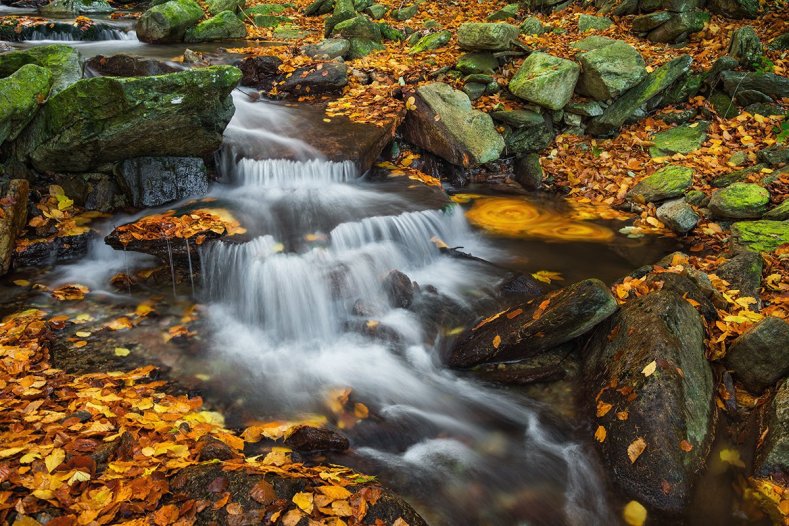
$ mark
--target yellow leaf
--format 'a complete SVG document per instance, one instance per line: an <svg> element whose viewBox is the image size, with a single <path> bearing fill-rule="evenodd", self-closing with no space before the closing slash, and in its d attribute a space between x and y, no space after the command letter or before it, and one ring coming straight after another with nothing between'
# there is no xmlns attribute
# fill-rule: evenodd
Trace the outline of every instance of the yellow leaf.
<svg viewBox="0 0 789 526"><path fill-rule="evenodd" d="M20 464L29 464L33 462L34 460L42 458L40 454L36 452L32 452L24 455L19 460Z"/></svg>
<svg viewBox="0 0 789 526"><path fill-rule="evenodd" d="M653 361L646 365L642 371L642 374L646 377L648 377L652 375L656 370L657 365L655 360L653 360Z"/></svg>
<svg viewBox="0 0 789 526"><path fill-rule="evenodd" d="M643 505L636 501L629 501L623 509L622 515L624 522L629 526L642 526L645 524L647 517L647 510Z"/></svg>
<svg viewBox="0 0 789 526"><path fill-rule="evenodd" d="M498 349L501 343L501 337L497 334L493 339L492 343L494 348L497 349Z"/></svg>
<svg viewBox="0 0 789 526"><path fill-rule="evenodd" d="M607 434L605 427L599 425L595 432L595 439L599 442L604 442L606 438Z"/></svg>
<svg viewBox="0 0 789 526"><path fill-rule="evenodd" d="M560 281L564 279L561 273L557 272L542 270L532 274L532 276L539 281L550 284L553 281Z"/></svg>
<svg viewBox="0 0 789 526"><path fill-rule="evenodd" d="M720 460L731 465L741 468L745 468L746 466L744 462L741 459L739 451L735 449L724 449L719 452Z"/></svg>
<svg viewBox="0 0 789 526"><path fill-rule="evenodd" d="M0 459L5 458L7 458L13 456L22 451L26 449L25 445L20 447L15 447L9 448L2 450L0 450Z"/></svg>
<svg viewBox="0 0 789 526"><path fill-rule="evenodd" d="M313 499L314 497L312 493L303 492L299 492L293 496L292 501L302 510L308 514L312 513L313 509Z"/></svg>
<svg viewBox="0 0 789 526"><path fill-rule="evenodd" d="M636 461L646 448L647 446L646 442L643 437L638 437L628 446L627 451L628 457L633 464Z"/></svg>
<svg viewBox="0 0 789 526"><path fill-rule="evenodd" d="M609 403L604 402L600 400L597 405L596 415L599 419L604 416L612 409L613 405Z"/></svg>
<svg viewBox="0 0 789 526"><path fill-rule="evenodd" d="M322 494L328 497L333 500L342 500L350 498L353 494L343 487L339 486L329 485L331 486L322 486L317 488Z"/></svg>
<svg viewBox="0 0 789 526"><path fill-rule="evenodd" d="M131 351L127 348L120 347L116 347L114 350L114 354L117 356L121 357L125 357L129 355Z"/></svg>
<svg viewBox="0 0 789 526"><path fill-rule="evenodd" d="M21 280L14 280L13 283L18 286L23 287L31 285L29 284L31 283L27 280L19 279Z"/></svg>
<svg viewBox="0 0 789 526"><path fill-rule="evenodd" d="M74 483L87 481L91 479L91 475L89 473L77 470L68 480L68 485L73 485Z"/></svg>

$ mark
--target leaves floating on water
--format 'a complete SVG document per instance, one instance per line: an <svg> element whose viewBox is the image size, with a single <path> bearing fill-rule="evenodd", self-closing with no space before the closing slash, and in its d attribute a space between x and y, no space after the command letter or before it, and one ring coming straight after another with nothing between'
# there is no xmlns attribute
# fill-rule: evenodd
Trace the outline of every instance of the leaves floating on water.
<svg viewBox="0 0 789 526"><path fill-rule="evenodd" d="M558 272L549 271L545 270L541 270L532 274L532 277L539 281L549 284L553 281L560 281L564 280L563 276Z"/></svg>
<svg viewBox="0 0 789 526"><path fill-rule="evenodd" d="M84 299L85 295L89 292L89 288L80 284L67 284L69 285L64 285L52 291L52 296L59 301L74 301Z"/></svg>

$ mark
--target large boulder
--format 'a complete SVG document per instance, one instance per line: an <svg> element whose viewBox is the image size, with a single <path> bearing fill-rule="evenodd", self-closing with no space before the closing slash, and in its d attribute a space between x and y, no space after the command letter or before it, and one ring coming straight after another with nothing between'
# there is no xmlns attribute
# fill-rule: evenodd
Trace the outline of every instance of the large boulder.
<svg viewBox="0 0 789 526"><path fill-rule="evenodd" d="M708 0L707 5L708 9L713 12L719 14L732 18L755 18L759 10L759 0Z"/></svg>
<svg viewBox="0 0 789 526"><path fill-rule="evenodd" d="M647 74L644 60L635 48L621 41L615 41L610 45L601 47L579 54L577 58L581 66L581 73L576 89L579 93L590 97L596 100L605 100L617 98L626 91L641 82Z"/></svg>
<svg viewBox="0 0 789 526"><path fill-rule="evenodd" d="M80 63L79 54L73 47L63 44L53 44L0 54L0 77L6 77L12 74L27 64L34 64L48 69L53 75L51 94L53 95L69 86L81 78L82 70Z"/></svg>
<svg viewBox="0 0 789 526"><path fill-rule="evenodd" d="M562 109L569 101L571 97L580 73L580 66L574 62L536 51L530 55L523 63L518 71L509 83L509 90L516 96L552 110Z"/></svg>
<svg viewBox="0 0 789 526"><path fill-rule="evenodd" d="M26 125L32 120L39 107L48 96L52 83L52 74L48 69L32 64L27 64L8 77L0 78L0 146L8 139L15 139Z"/></svg>
<svg viewBox="0 0 789 526"><path fill-rule="evenodd" d="M472 51L500 51L509 49L512 43L519 35L519 31L518 27L505 23L464 23L458 28L457 33L458 42L461 48Z"/></svg>
<svg viewBox="0 0 789 526"><path fill-rule="evenodd" d="M708 207L715 217L734 219L750 219L759 218L767 209L770 198L768 190L756 184L738 182L713 192Z"/></svg>
<svg viewBox="0 0 789 526"><path fill-rule="evenodd" d="M789 323L777 317L767 316L734 340L728 350L724 360L726 366L734 372L736 378L752 391L759 392L773 385L789 373Z"/></svg>
<svg viewBox="0 0 789 526"><path fill-rule="evenodd" d="M703 468L711 441L714 411L712 374L705 356L705 332L701 317L687 301L675 292L660 290L630 301L615 315L595 329L586 349L585 374L586 399L591 401L590 413L595 422L597 444L614 482L630 497L653 509L677 515L683 511L692 493L695 476Z"/></svg>
<svg viewBox="0 0 789 526"><path fill-rule="evenodd" d="M759 221L739 221L732 225L732 232L735 244L753 251L762 252L770 252L785 244L789 244L789 221L757 220Z"/></svg>
<svg viewBox="0 0 789 526"><path fill-rule="evenodd" d="M159 76L132 78L99 77L81 80L51 98L17 140L16 153L19 158L32 164L36 169L46 171L85 172L107 163L143 156L202 156L210 154L221 145L222 134L234 111L230 93L241 77L239 69L228 66L214 66Z"/></svg>
<svg viewBox="0 0 789 526"><path fill-rule="evenodd" d="M144 42L153 43L169 43L182 41L187 30L196 25L204 16L202 8L193 0L170 0L164 3L154 6L144 12L137 22L136 29L138 39Z"/></svg>
<svg viewBox="0 0 789 526"><path fill-rule="evenodd" d="M640 33L648 31L646 36L648 40L658 43L677 43L685 41L690 34L700 32L709 20L709 15L702 11L695 11L675 12L665 11L638 16L633 21L633 30Z"/></svg>
<svg viewBox="0 0 789 526"><path fill-rule="evenodd" d="M404 137L410 142L433 153L455 165L467 167L492 161L498 158L504 147L504 141L495 128L490 116L473 108L467 95L444 83L433 83L417 88L414 98L414 108L408 112L402 130Z"/></svg>
<svg viewBox="0 0 789 526"><path fill-rule="evenodd" d="M636 86L630 89L606 109L602 115L591 120L587 128L588 133L598 136L603 136L612 134L645 104L660 95L671 85L688 72L693 59L688 55L683 55L661 66L649 74Z"/></svg>
<svg viewBox="0 0 789 526"><path fill-rule="evenodd" d="M599 280L589 279L574 284L555 292L523 304L512 307L487 318L462 335L449 354L446 362L453 367L470 367L481 363L505 361L528 358L556 347L588 332L616 311L617 304L608 287Z"/></svg>
<svg viewBox="0 0 789 526"><path fill-rule="evenodd" d="M117 168L119 179L122 183L134 206L139 208L160 206L164 204L189 197L204 195L208 189L208 179L207 170L203 159L191 157L139 157L123 161Z"/></svg>
<svg viewBox="0 0 789 526"><path fill-rule="evenodd" d="M757 452L754 464L754 472L757 476L766 477L773 477L779 480L785 480L789 474L789 380L785 380L778 388L767 412L765 426L766 433Z"/></svg>
<svg viewBox="0 0 789 526"><path fill-rule="evenodd" d="M61 16L109 13L115 10L106 0L53 0L48 4L43 6L39 9L40 13L46 16Z"/></svg>
<svg viewBox="0 0 789 526"><path fill-rule="evenodd" d="M246 25L231 11L223 11L215 16L201 22L196 26L187 30L184 36L185 42L201 42L245 38L247 34Z"/></svg>
<svg viewBox="0 0 789 526"><path fill-rule="evenodd" d="M657 202L682 196L687 189L692 185L694 170L688 167L673 165L668 165L643 179L626 194L628 199L642 204L646 203Z"/></svg>

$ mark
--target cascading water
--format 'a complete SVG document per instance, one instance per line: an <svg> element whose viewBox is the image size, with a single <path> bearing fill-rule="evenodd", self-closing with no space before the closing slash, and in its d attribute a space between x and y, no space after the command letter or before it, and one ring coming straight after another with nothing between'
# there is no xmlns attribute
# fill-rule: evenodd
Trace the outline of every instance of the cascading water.
<svg viewBox="0 0 789 526"><path fill-rule="evenodd" d="M54 30L52 31L33 31L21 38L21 40L34 41L75 42L86 40L82 32L78 28L61 31ZM108 28L98 30L96 34L87 39L91 41L136 41L137 37L134 31L127 32L119 29Z"/></svg>
<svg viewBox="0 0 789 526"><path fill-rule="evenodd" d="M351 433L354 455L344 460L380 475L384 481L409 499L431 524L462 525L556 524L583 525L612 523L601 484L583 447L544 422L536 404L491 390L449 372L438 363L437 351L450 328L473 322L471 313L482 303L493 302L491 285L499 278L493 269L480 263L444 257L432 241L434 237L482 257L496 257L489 247L470 230L461 211L454 208L426 209L357 178L351 164L321 161L314 150L297 139L285 107L252 102L236 95L236 116L226 132L226 146L219 163L228 185L217 185L214 193L245 219L253 238L245 243L217 243L201 249L203 289L213 330L213 344L223 363L230 363L272 414L282 418L316 410L328 388L347 387L377 415L376 422L363 423ZM409 309L393 307L381 278L398 269L421 286ZM358 329L371 319L387 329L388 339L373 338ZM297 161L265 159L285 147Z"/></svg>

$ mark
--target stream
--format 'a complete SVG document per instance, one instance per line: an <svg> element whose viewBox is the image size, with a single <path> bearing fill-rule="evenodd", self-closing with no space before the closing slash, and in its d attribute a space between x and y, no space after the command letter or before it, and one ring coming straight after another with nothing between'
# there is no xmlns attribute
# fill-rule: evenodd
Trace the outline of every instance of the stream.
<svg viewBox="0 0 789 526"><path fill-rule="evenodd" d="M207 196L232 212L248 230L246 241L209 243L198 252L202 279L173 291L167 283L159 291L164 303L181 304L193 297L203 308L202 358L179 357L171 375L177 379L210 370L215 397L242 407L246 419L295 419L326 412L326 393L351 388L351 398L368 406L371 417L344 431L351 441L351 451L328 458L378 477L382 483L404 496L431 525L584 525L617 523L615 508L585 429L583 441L572 417L572 394L497 387L444 368L438 355L451 344L457 327L468 326L499 302L495 287L506 277L506 270L560 272L568 282L592 276L611 282L670 250L670 246L617 236L612 243L497 237L471 227L462 208L425 186L394 177L377 182L359 175L353 160L330 162L301 138L304 127L316 125L302 109L271 102L255 102L238 90L234 92L236 113L225 133L225 144L217 156L218 179ZM135 304L143 298L119 293L108 284L112 274L150 265L149 257L118 252L96 241L83 261L51 270L44 278L51 284L79 281L110 303ZM124 40L73 43L86 56L123 53L172 59L186 47L141 45L129 32ZM413 308L392 308L381 278L396 268L420 286ZM496 265L447 257L436 248L435 238ZM521 195L535 206L561 215L566 208L559 200ZM114 217L104 225L105 233L134 217ZM370 320L386 335L385 339L369 337ZM45 43L27 40L21 47ZM154 344L146 352L156 357ZM491 192L483 188L462 191Z"/></svg>

